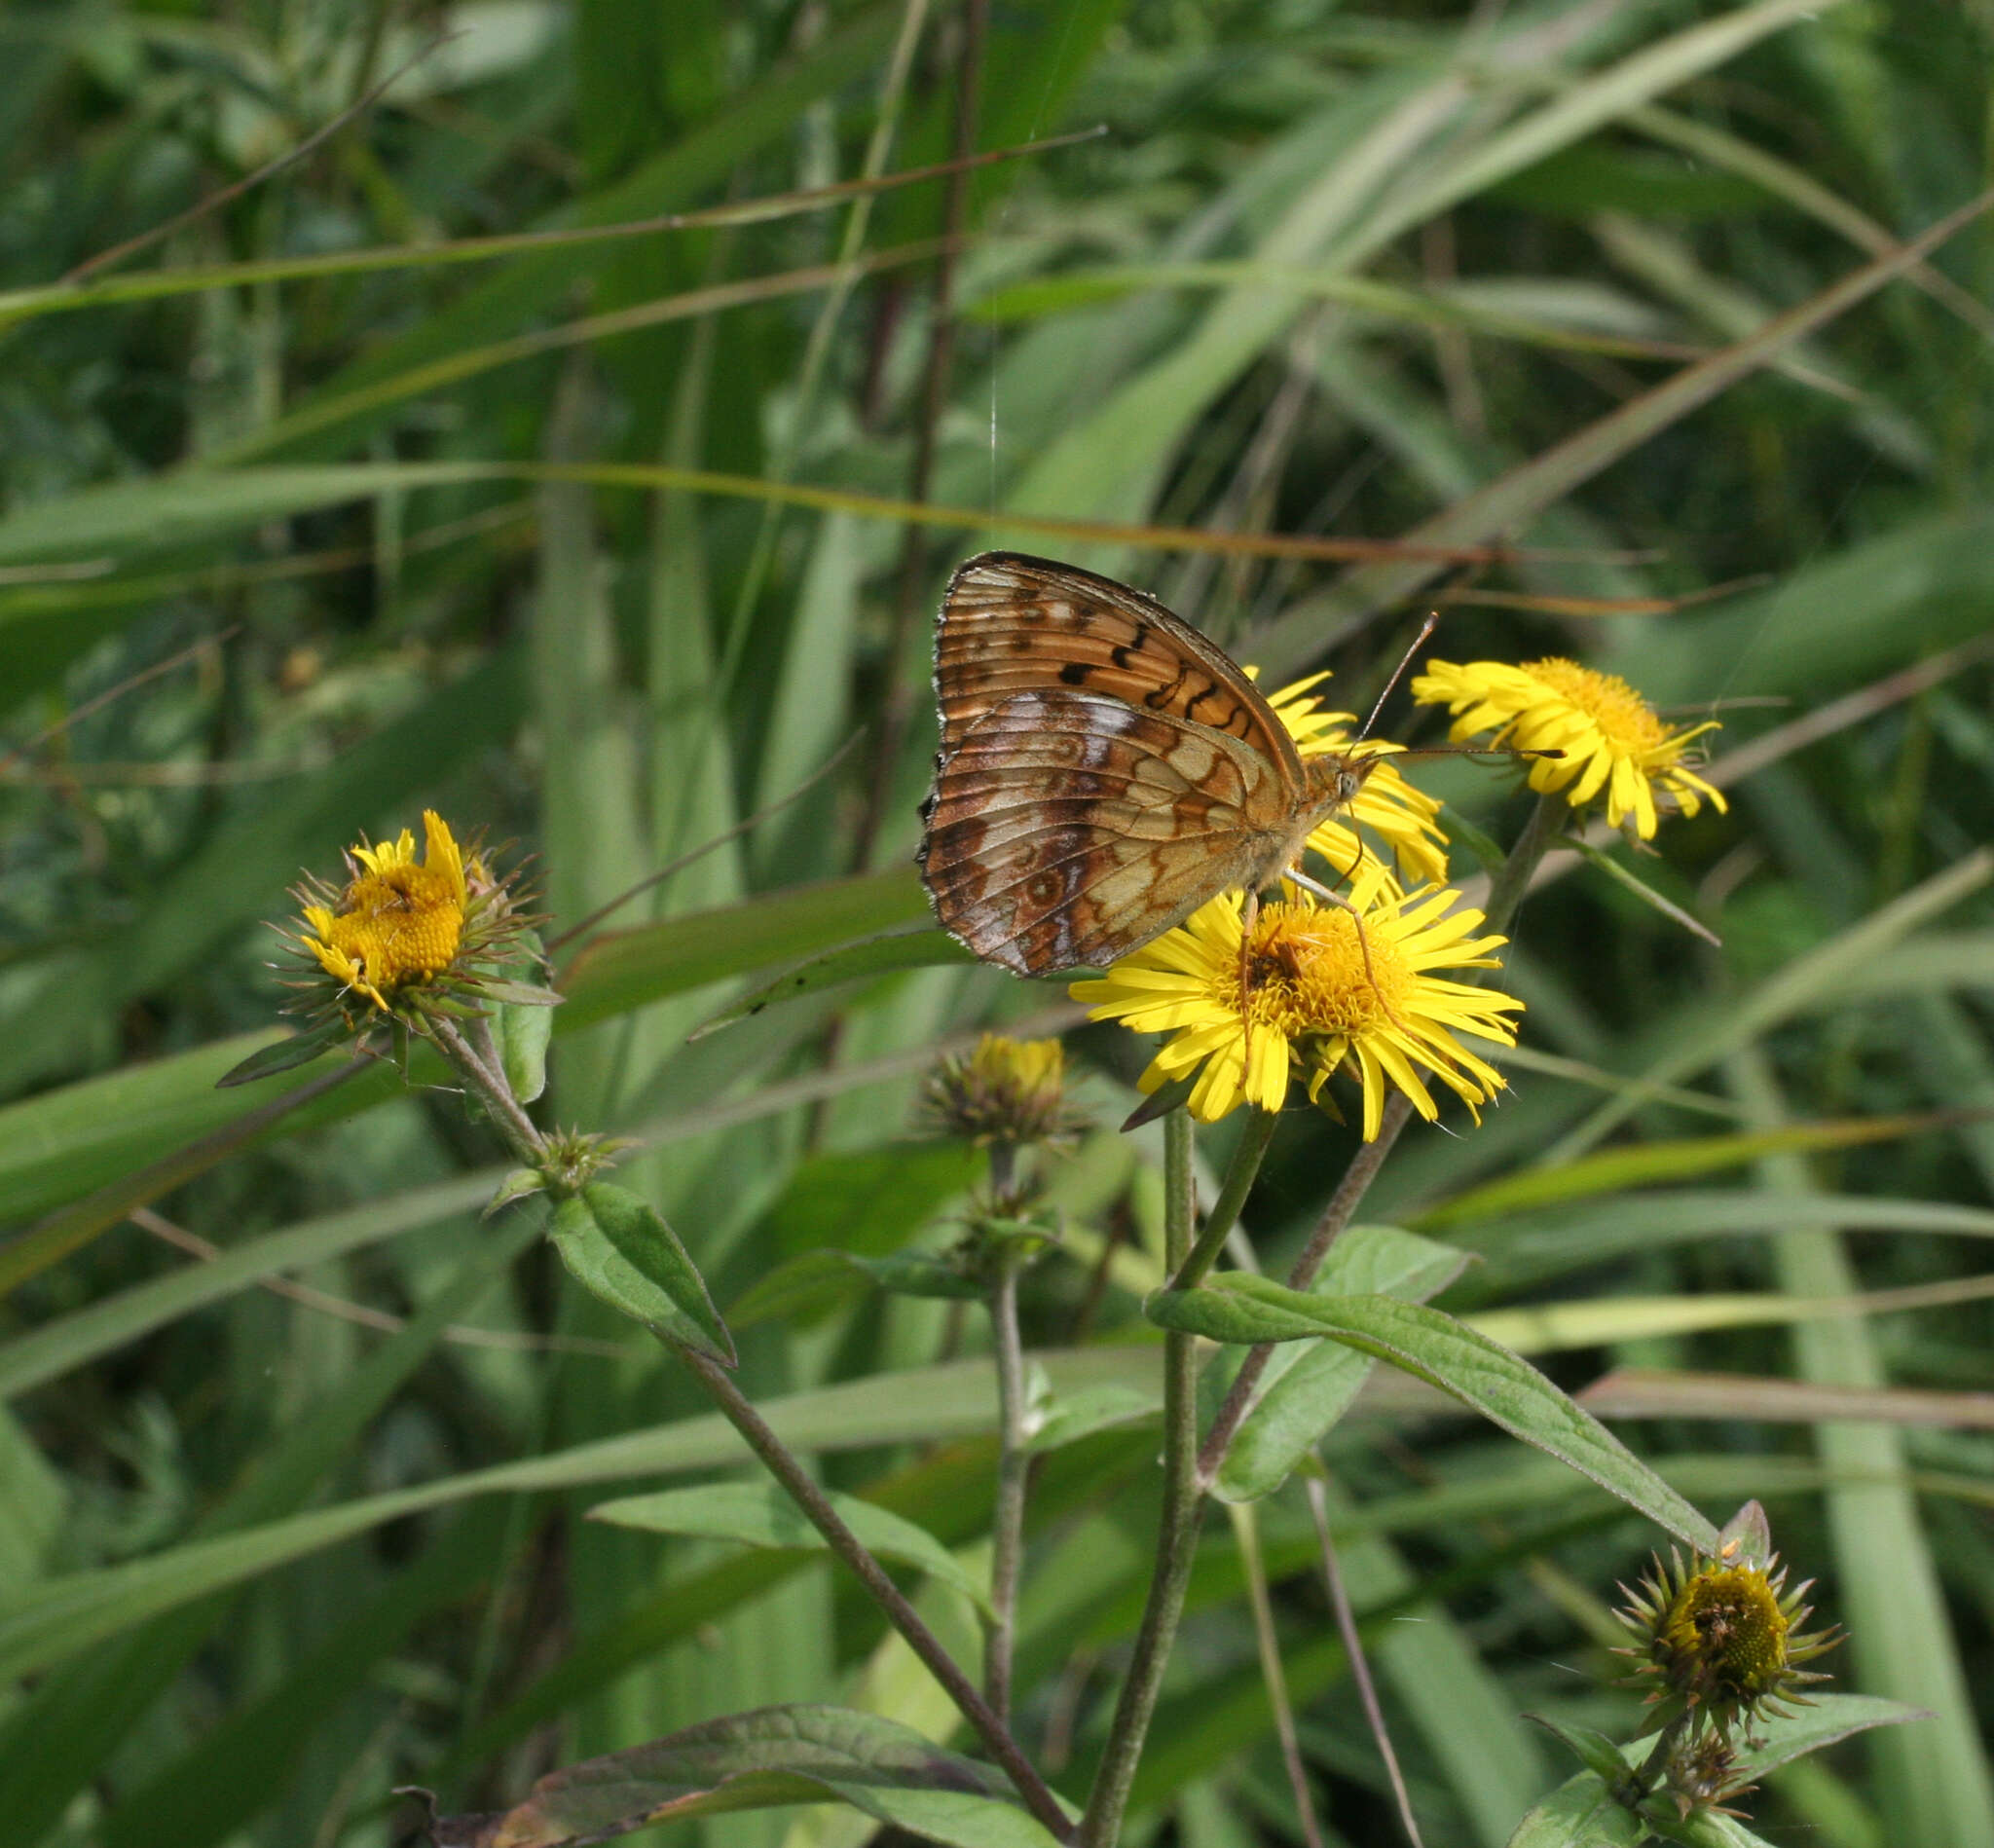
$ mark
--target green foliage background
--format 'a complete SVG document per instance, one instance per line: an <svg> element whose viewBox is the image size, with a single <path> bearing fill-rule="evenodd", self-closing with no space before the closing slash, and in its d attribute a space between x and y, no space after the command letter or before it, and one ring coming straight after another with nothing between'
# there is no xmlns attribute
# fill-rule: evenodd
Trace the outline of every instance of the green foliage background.
<svg viewBox="0 0 1994 1848"><path fill-rule="evenodd" d="M1527 907L1506 983L1531 1003L1513 1094L1481 1129L1409 1135L1366 1208L1484 1255L1448 1296L1574 1389L1618 1367L1744 1378L1616 1420L1622 1435L1718 1519L1752 1494L1852 1643L1838 1676L1937 1715L1783 1772L1758 1811L1767 1837L1842 1848L1993 1845L1994 1553L1983 1238L1994 1232L1990 673L1994 230L1971 225L1933 259L1791 340L1776 320L1972 198L1994 174L1986 0L1338 7L1319 0L1002 0L979 44L956 4L483 0L435 17L337 0L229 8L104 3L0 15L0 1845L372 1844L406 1827L393 1783L494 1807L549 1765L775 1699L846 1699L940 1733L950 1715L822 1560L586 1525L594 1502L733 1465L738 1455L665 1358L562 1281L529 1217L478 1222L499 1150L442 1095L378 1074L187 1160L264 1100L211 1081L271 1033L270 936L295 872L434 807L533 854L558 929L796 787L863 726L866 742L803 797L677 874L567 974L549 1118L643 1134L630 1166L728 1303L798 1251L942 1242L973 1164L906 1142L912 1079L950 1034L1060 1009L1058 989L943 965L820 990L687 1045L744 977L925 912L909 865L928 759L927 612L952 562L1000 541L1131 576L1273 673L1327 663L1361 704L1437 590L1446 658L1573 652L1693 713L1727 700L1720 754L1867 688L1875 693L1735 784L1732 815L1670 826L1641 874L1722 934L1714 952L1594 869L1569 870ZM1513 1443L1399 1395L1331 1434L1348 1571L1429 1844L1497 1844L1561 1771L1520 1712L1625 1729L1633 1697L1605 1688L1604 1601L1651 1542L1641 1522ZM832 1482L978 1555L988 1522L991 1395L975 1315L884 1298L743 1329L743 1378ZM1155 1501L1155 1428L1137 1423L1051 1454L1037 1478L1019 1672L1023 1737L1079 1793L1136 1613ZM1137 1829L1200 1848L1296 1836L1245 1609L1237 1535L1215 1522L1137 1795ZM1055 1394L1149 1381L1155 1145L1103 1128L1054 1172L1071 1240L1030 1277L1025 1318ZM934 526L903 576L903 498L922 427L942 183L752 223L468 253L461 240L619 223L945 159L973 67L982 149L1105 122L1104 138L979 170L967 185L949 388L932 420ZM1257 1506L1304 1751L1338 1842L1393 1838L1294 1487ZM1560 548L1472 575L1404 559L1348 566L1050 536L1031 516ZM1351 1144L1306 1112L1283 1125L1246 1221L1271 1270L1304 1235ZM443 28L456 33L301 162L79 288L50 284L298 144ZM680 1825L726 1848L836 1848L873 1825L827 1808ZM1773 1155L1700 1140L1771 1124L1956 1114ZM1503 773L1447 763L1421 779L1498 834L1523 812ZM1103 1030L1074 1039L1098 1122L1120 1120L1138 1054ZM966 1606L931 1584L922 1605L968 1640ZM162 1242L163 1225L223 1248L204 1264ZM833 490L798 507L757 483Z"/></svg>

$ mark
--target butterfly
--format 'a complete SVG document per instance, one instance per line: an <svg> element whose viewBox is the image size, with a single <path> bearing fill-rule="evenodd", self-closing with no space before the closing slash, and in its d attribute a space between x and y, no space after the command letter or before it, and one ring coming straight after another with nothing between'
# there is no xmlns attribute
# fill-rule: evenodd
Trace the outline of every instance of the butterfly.
<svg viewBox="0 0 1994 1848"><path fill-rule="evenodd" d="M1175 926L1220 892L1239 887L1252 896L1291 871L1311 830L1356 797L1376 759L1333 753L1304 760L1283 721L1239 667L1206 638L1148 594L1072 566L1026 555L991 551L966 561L951 577L937 623L935 681L942 732L933 791L922 810L921 877L942 924L978 956L1024 975L1113 963Z"/></svg>

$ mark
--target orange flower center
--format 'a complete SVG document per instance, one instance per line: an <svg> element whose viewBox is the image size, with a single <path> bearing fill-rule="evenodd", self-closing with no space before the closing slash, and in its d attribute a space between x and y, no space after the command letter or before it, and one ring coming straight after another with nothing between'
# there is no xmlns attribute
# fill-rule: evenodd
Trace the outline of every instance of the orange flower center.
<svg viewBox="0 0 1994 1848"><path fill-rule="evenodd" d="M1376 930L1360 935L1356 918L1348 911L1276 903L1260 908L1247 950L1247 982L1252 1024L1273 1027L1290 1040L1309 1034L1348 1037L1395 1023L1415 982L1395 944ZM1237 1007L1237 991L1227 998Z"/></svg>

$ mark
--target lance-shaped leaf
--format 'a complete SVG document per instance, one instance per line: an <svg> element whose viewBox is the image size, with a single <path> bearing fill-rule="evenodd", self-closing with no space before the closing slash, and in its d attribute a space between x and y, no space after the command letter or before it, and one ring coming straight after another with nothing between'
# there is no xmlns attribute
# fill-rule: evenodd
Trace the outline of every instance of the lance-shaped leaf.
<svg viewBox="0 0 1994 1848"><path fill-rule="evenodd" d="M1597 1774L1585 1770L1573 1776L1526 1815L1508 1840L1507 1848L1633 1848L1652 1838L1643 1821L1616 1800Z"/></svg>
<svg viewBox="0 0 1994 1848"><path fill-rule="evenodd" d="M824 1535L774 1483L749 1481L716 1483L615 1499L589 1509L588 1519L642 1531L735 1541L763 1548L826 1550ZM873 1554L910 1565L950 1586L987 1612L990 1608L988 1590L933 1534L890 1510L842 1493L828 1492L829 1499L857 1538Z"/></svg>
<svg viewBox="0 0 1994 1848"><path fill-rule="evenodd" d="M215 1081L217 1089L236 1088L305 1065L352 1036L352 1030L343 1020L328 1020L260 1049L231 1068Z"/></svg>
<svg viewBox="0 0 1994 1848"><path fill-rule="evenodd" d="M1372 1356L1334 1342L1284 1345L1274 1352L1263 1374L1260 1394L1239 1428L1212 1489L1222 1500L1254 1500L1277 1490L1308 1452L1347 1410L1376 1364ZM1332 1247L1310 1295L1326 1297L1373 1293L1411 1302L1422 1302L1452 1283L1469 1260L1466 1253L1393 1227L1366 1225L1348 1228Z"/></svg>
<svg viewBox="0 0 1994 1848"><path fill-rule="evenodd" d="M1228 1273L1196 1290L1158 1292L1145 1307L1152 1322L1224 1342L1253 1344L1325 1337L1401 1368L1455 1397L1519 1438L1558 1458L1698 1549L1712 1553L1718 1542L1716 1528L1582 1409L1514 1352L1439 1311L1375 1294L1322 1299L1243 1273Z"/></svg>
<svg viewBox="0 0 1994 1848"><path fill-rule="evenodd" d="M434 1826L435 1840L449 1848L566 1848L608 1840L656 1822L741 1810L831 1801L845 1802L879 1821L952 1848L1055 1848L1052 1835L1019 1806L997 1772L933 1744L910 1728L874 1716L830 1706L792 1705L766 1708L707 1722L640 1747L576 1763L540 1779L526 1801L498 1815L443 1818Z"/></svg>
<svg viewBox="0 0 1994 1848"><path fill-rule="evenodd" d="M703 1279L675 1234L655 1210L629 1190L598 1181L560 1204L550 1234L570 1272L598 1297L664 1336L731 1367L737 1360L731 1337L712 1302Z"/></svg>
<svg viewBox="0 0 1994 1848"><path fill-rule="evenodd" d="M733 1023L758 1015L776 1003L795 1000L825 988L924 967L975 962L974 954L938 927L905 926L841 944L789 968L770 981L754 988L695 1029L689 1038L695 1041Z"/></svg>
<svg viewBox="0 0 1994 1848"><path fill-rule="evenodd" d="M917 1250L870 1257L830 1249L804 1253L776 1269L745 1292L730 1308L732 1322L743 1327L770 1319L788 1319L807 1328L843 1303L873 1288L918 1297L974 1300L986 1294L986 1284L942 1257Z"/></svg>

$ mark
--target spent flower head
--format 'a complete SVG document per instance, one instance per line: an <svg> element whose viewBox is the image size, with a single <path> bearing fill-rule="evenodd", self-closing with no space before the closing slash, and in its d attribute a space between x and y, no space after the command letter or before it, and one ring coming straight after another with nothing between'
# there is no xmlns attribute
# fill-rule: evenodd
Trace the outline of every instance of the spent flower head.
<svg viewBox="0 0 1994 1848"><path fill-rule="evenodd" d="M1521 1001L1441 977L1440 970L1493 968L1502 936L1476 936L1483 913L1457 906L1459 893L1426 887L1407 895L1374 860L1358 870L1349 909L1320 906L1306 896L1259 906L1248 937L1241 894L1224 893L1162 937L1115 964L1101 978L1075 982L1069 993L1090 1006L1090 1016L1170 1036L1139 1082L1145 1093L1196 1074L1188 1107L1200 1121L1214 1122L1243 1103L1278 1111L1296 1078L1316 1102L1329 1077L1343 1071L1360 1084L1364 1139L1379 1134L1386 1091L1396 1088L1429 1122L1439 1114L1422 1070L1475 1108L1503 1087L1502 1076L1459 1042L1459 1031L1511 1045Z"/></svg>
<svg viewBox="0 0 1994 1848"><path fill-rule="evenodd" d="M1490 661L1457 664L1435 660L1412 682L1412 695L1421 704L1445 705L1455 717L1450 735L1458 741L1481 735L1524 751L1563 754L1534 758L1529 771L1530 786L1540 793L1563 792L1574 809L1604 796L1607 823L1647 840L1656 832L1661 801L1690 817L1706 798L1721 813L1727 805L1721 793L1687 767L1692 742L1717 726L1715 721L1674 732L1627 681L1558 656L1520 665Z"/></svg>
<svg viewBox="0 0 1994 1848"><path fill-rule="evenodd" d="M1441 802L1414 787L1385 759L1405 748L1387 740L1356 738L1357 720L1351 714L1326 711L1312 689L1329 676L1318 672L1268 695L1269 704L1282 721L1304 760L1332 755L1371 760L1370 771L1346 811L1323 822L1309 836L1309 845L1347 877L1371 854L1359 827L1389 845L1400 878L1438 884L1447 878L1446 837L1437 823Z"/></svg>
<svg viewBox="0 0 1994 1848"><path fill-rule="evenodd" d="M1674 1806L1679 1821L1686 1821L1693 1813L1706 1812L1740 1818L1747 1812L1730 1806L1756 1788L1750 1767L1741 1762L1738 1752L1729 1739L1713 1729L1697 1736L1677 1738L1661 1770L1661 1793Z"/></svg>
<svg viewBox="0 0 1994 1848"><path fill-rule="evenodd" d="M972 1051L945 1056L924 1079L920 1099L923 1116L942 1132L981 1146L1066 1141L1084 1127L1084 1120L1068 1107L1065 1094L1063 1046L1057 1039L1022 1041L986 1032Z"/></svg>
<svg viewBox="0 0 1994 1848"><path fill-rule="evenodd" d="M1709 1729L1727 1741L1740 1719L1749 1728L1762 1714L1783 1715L1790 1709L1781 1703L1809 1704L1799 1688L1830 1678L1801 1667L1838 1645L1839 1630L1799 1633L1812 1608L1803 1602L1812 1580L1787 1589L1787 1572L1774 1554L1738 1538L1734 1522L1715 1558L1693 1553L1686 1568L1675 1548L1666 1567L1656 1555L1637 1591L1621 1586L1628 1605L1617 1614L1637 1638L1636 1646L1619 1651L1637 1662L1630 1682L1650 1685L1650 1732L1687 1715L1692 1735Z"/></svg>
<svg viewBox="0 0 1994 1848"><path fill-rule="evenodd" d="M349 878L339 887L309 875L293 892L300 904L303 929L288 933L306 965L306 978L288 984L301 993L296 1011L343 1020L356 1032L388 1018L419 1030L434 1012L462 1012L490 986L498 965L519 953L519 940L534 921L523 913L512 879L498 879L475 847L468 856L439 813L425 810L425 849L419 861L413 834L406 827L392 842L355 844L346 855Z"/></svg>

